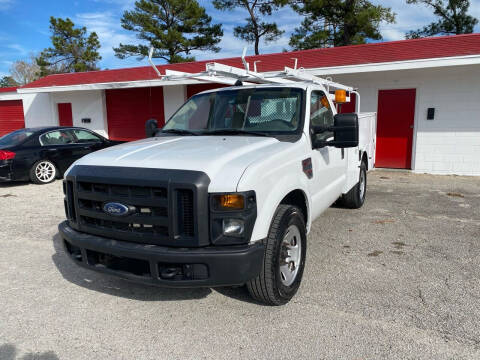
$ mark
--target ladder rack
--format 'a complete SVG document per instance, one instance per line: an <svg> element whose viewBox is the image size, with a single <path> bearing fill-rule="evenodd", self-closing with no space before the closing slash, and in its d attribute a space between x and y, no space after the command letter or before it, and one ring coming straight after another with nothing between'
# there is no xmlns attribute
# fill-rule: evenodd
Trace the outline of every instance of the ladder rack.
<svg viewBox="0 0 480 360"><path fill-rule="evenodd" d="M149 62L163 81L180 81L189 79L230 85L234 85L239 79L244 85L265 84L292 84L300 82L307 83L311 83L324 86L331 99L335 99L334 94L331 94L331 90L343 90L357 95L357 113L360 109L360 94L352 87L331 81L314 75L308 72L303 68L296 69L297 59L295 59L295 68L285 67L283 71L263 73L255 71L251 71L249 64L245 59L246 49L245 47L241 58L244 68L235 67L215 62L210 62L206 64L205 71L196 73L192 73L170 70L166 70L164 76L160 73L151 60L152 51L150 51L149 58ZM350 101L350 96L347 96L347 102Z"/></svg>

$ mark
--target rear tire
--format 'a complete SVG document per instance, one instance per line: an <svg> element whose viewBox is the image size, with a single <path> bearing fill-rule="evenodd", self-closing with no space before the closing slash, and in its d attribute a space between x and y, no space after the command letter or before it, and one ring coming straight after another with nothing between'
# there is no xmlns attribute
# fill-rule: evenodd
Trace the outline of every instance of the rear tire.
<svg viewBox="0 0 480 360"><path fill-rule="evenodd" d="M263 268L258 276L247 283L247 287L250 294L257 301L270 305L282 305L287 303L296 293L300 285L305 265L306 249L307 244L306 239L306 228L304 219L301 210L295 206L285 205L280 205L277 210L272 222L267 239L264 239L265 251Z"/></svg>
<svg viewBox="0 0 480 360"><path fill-rule="evenodd" d="M366 165L363 161L360 166L359 181L347 194L343 195L343 203L345 207L353 209L357 209L362 207L365 201L366 192L367 186L367 176Z"/></svg>
<svg viewBox="0 0 480 360"><path fill-rule="evenodd" d="M35 163L32 167L30 171L30 178L33 183L41 185L51 183L56 179L58 171L57 170L55 164L48 160L40 160Z"/></svg>

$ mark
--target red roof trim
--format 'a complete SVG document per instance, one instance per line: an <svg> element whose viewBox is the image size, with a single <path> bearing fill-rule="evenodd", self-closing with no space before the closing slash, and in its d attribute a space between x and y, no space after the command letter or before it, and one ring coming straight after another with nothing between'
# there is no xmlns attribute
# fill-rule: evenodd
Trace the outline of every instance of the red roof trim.
<svg viewBox="0 0 480 360"><path fill-rule="evenodd" d="M7 92L16 92L16 91L18 87L2 87L4 88L0 88L0 93Z"/></svg>
<svg viewBox="0 0 480 360"><path fill-rule="evenodd" d="M365 44L331 48L317 49L251 56L245 58L250 62L259 60L258 67L261 72L280 70L289 65L293 67L294 63L293 57L298 58L298 67L311 68L333 67L406 61L473 55L480 55L480 34L465 34L467 35L446 36ZM32 88L107 83L141 81L159 79L151 66L138 67L77 73L51 75L40 79L25 86L22 88ZM218 59L174 64L160 65L156 67L163 73L168 69L195 73L205 70L205 64L212 61L216 61L227 65L242 67L240 57Z"/></svg>

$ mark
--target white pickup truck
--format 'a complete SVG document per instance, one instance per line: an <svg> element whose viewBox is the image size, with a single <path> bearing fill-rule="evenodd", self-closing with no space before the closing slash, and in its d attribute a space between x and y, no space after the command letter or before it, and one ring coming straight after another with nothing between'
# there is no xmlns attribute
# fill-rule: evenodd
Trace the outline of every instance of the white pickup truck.
<svg viewBox="0 0 480 360"><path fill-rule="evenodd" d="M189 99L153 137L120 145L90 154L75 162L65 175L64 185L67 220L58 226L67 252L77 265L144 283L169 287L205 287L245 285L254 299L272 305L281 305L289 301L299 289L307 255L307 235L314 221L330 206L340 198L346 208L360 208L365 201L367 172L374 164L376 114L338 114L329 90L321 84L298 82L294 83L233 86L200 93Z"/></svg>

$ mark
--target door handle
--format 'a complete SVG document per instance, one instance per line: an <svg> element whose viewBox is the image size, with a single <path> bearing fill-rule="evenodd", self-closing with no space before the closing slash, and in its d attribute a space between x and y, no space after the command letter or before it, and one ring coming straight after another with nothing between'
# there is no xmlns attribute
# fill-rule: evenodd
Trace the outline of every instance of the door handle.
<svg viewBox="0 0 480 360"><path fill-rule="evenodd" d="M414 125L410 125L410 128L413 129L414 129Z"/></svg>

